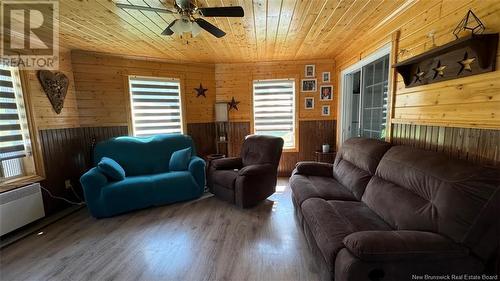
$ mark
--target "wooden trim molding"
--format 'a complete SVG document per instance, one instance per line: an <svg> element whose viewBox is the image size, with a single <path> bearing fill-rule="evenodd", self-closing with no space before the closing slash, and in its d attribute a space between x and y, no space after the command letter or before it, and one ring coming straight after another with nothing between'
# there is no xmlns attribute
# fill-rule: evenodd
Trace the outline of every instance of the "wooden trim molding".
<svg viewBox="0 0 500 281"><path fill-rule="evenodd" d="M34 105L32 101L32 93L30 92L29 81L29 74L27 70L19 70L20 77L27 117L33 156L35 166L36 174L41 178L45 177L44 163L41 145L39 140L39 136L38 127L36 123L35 117L35 113Z"/></svg>

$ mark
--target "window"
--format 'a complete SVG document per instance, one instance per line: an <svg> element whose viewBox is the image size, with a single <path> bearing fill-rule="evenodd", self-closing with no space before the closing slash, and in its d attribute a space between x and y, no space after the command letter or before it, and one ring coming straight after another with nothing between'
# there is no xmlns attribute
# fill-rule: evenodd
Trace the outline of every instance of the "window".
<svg viewBox="0 0 500 281"><path fill-rule="evenodd" d="M34 163L31 150L30 138L23 96L19 76L17 69L5 67L0 64L0 183L4 181L34 173Z"/></svg>
<svg viewBox="0 0 500 281"><path fill-rule="evenodd" d="M254 81L253 86L254 129L254 133L260 135L270 135L280 137L284 139L284 148L295 148L295 82L292 78L287 80L262 80Z"/></svg>
<svg viewBox="0 0 500 281"><path fill-rule="evenodd" d="M180 93L180 81L175 79L146 77L137 77L129 77L133 131L135 136L149 136L157 134L172 133L182 133L183 129L181 100Z"/></svg>

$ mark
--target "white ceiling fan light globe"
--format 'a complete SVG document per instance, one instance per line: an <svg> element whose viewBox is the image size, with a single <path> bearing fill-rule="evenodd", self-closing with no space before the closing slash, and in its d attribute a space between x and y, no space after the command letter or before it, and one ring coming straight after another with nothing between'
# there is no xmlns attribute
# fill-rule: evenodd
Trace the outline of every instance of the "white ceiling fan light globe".
<svg viewBox="0 0 500 281"><path fill-rule="evenodd" d="M173 26L172 25L171 30L180 35L181 35L185 32L190 32L192 29L192 24L189 18L190 17L184 16L180 18L182 19L177 20Z"/></svg>
<svg viewBox="0 0 500 281"><path fill-rule="evenodd" d="M188 16L183 16L179 22L180 22L180 26L183 32L190 32L192 29L192 23Z"/></svg>
<svg viewBox="0 0 500 281"><path fill-rule="evenodd" d="M195 37L201 33L202 29L198 24L199 23L194 22L193 21L192 26L191 32L193 37Z"/></svg>

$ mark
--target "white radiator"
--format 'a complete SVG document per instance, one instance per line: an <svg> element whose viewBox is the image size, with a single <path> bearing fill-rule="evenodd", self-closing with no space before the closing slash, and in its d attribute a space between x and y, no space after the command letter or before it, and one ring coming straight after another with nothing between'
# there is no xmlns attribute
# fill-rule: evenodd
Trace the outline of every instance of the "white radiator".
<svg viewBox="0 0 500 281"><path fill-rule="evenodd" d="M5 192L0 194L0 236L10 232L45 216L40 185L38 182L30 185Z"/></svg>

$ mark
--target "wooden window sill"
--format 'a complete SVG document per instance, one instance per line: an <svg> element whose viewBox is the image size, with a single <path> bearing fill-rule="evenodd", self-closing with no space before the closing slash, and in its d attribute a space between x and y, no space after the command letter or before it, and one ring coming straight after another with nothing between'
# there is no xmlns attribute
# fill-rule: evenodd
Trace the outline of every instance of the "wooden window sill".
<svg viewBox="0 0 500 281"><path fill-rule="evenodd" d="M1 193L15 189L24 186L44 180L44 178L40 176L36 175L33 175L29 176L25 176L5 181L0 183L0 193Z"/></svg>

